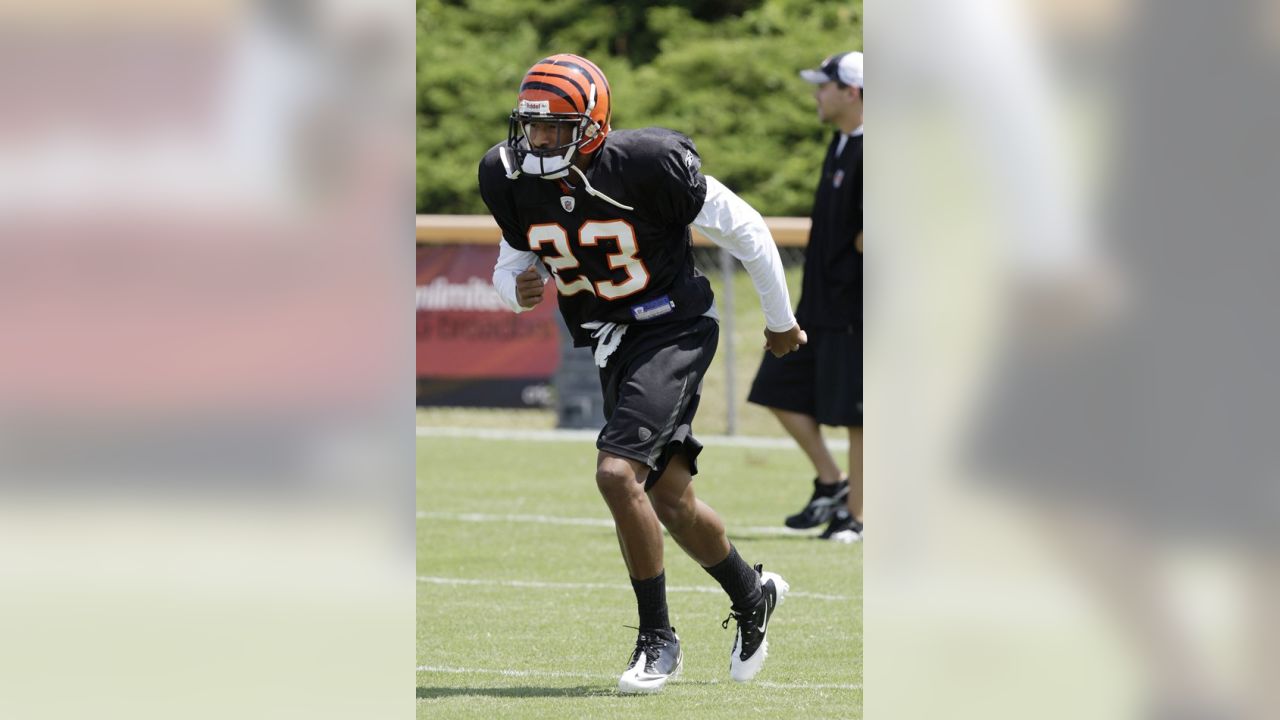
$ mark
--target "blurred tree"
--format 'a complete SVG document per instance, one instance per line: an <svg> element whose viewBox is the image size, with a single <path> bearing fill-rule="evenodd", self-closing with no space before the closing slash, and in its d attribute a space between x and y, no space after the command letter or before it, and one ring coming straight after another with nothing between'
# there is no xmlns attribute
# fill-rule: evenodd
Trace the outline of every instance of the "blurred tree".
<svg viewBox="0 0 1280 720"><path fill-rule="evenodd" d="M817 122L811 86L797 78L798 69L814 66L828 53L861 48L862 0L670 0L665 2L562 0L418 0L417 96L418 108L417 204L419 213L485 213L476 189L476 167L489 146L505 139L507 120L522 73L537 59L560 51L591 57L609 76L615 100L613 127L626 129L658 124L691 135L704 158L704 168L768 215L808 215L815 178L829 131Z"/></svg>

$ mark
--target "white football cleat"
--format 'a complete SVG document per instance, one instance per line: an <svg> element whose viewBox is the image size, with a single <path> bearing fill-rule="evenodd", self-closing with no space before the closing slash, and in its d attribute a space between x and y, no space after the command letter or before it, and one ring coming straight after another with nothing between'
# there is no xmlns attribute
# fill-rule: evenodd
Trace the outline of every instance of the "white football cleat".
<svg viewBox="0 0 1280 720"><path fill-rule="evenodd" d="M755 570L760 574L762 598L754 609L746 613L732 612L722 625L726 629L730 619L737 619L734 645L731 654L730 674L732 679L739 682L747 682L754 678L762 668L768 653L767 631L771 616L775 608L782 604L790 586L778 573L764 572L761 565L756 565Z"/></svg>

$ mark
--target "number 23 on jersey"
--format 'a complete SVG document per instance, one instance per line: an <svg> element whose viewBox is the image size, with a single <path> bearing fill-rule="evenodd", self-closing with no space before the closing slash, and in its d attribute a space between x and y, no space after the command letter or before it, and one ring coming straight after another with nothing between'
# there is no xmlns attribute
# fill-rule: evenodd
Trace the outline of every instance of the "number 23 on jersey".
<svg viewBox="0 0 1280 720"><path fill-rule="evenodd" d="M637 257L638 249L634 228L623 220L589 221L580 226L578 242L580 246L598 246L602 240L612 241L618 249L606 255L609 267L614 270L623 269L628 276L621 282L606 280L594 282L580 270L580 261L572 254L566 229L555 223L532 225L527 235L530 250L535 251L549 243L555 253L544 254L543 259L552 270L559 293L564 296L587 292L609 301L631 296L645 289L650 281L650 276L642 260ZM579 274L577 278L567 282L564 276L566 271L575 271Z"/></svg>

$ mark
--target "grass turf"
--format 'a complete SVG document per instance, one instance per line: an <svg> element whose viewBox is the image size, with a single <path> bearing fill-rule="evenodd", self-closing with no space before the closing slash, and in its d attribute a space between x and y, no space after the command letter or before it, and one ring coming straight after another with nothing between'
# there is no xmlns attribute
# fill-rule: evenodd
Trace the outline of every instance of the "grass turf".
<svg viewBox="0 0 1280 720"><path fill-rule="evenodd" d="M686 654L683 674L656 696L622 696L614 691L635 640L636 607L612 528L602 523L610 517L593 484L595 450L591 442L517 442L425 437L418 439L418 548L417 693L419 718L652 718L656 712L693 718L735 718L743 716L860 718L862 705L862 548L774 534L784 516L798 508L808 496L810 471L799 450L708 447L699 460L702 472L694 481L699 497L718 510L744 558L784 575L795 592L773 616L768 663L755 682L743 686L728 679L728 658L733 632L719 627L728 612L728 601L713 580L667 538L666 550L670 613ZM587 519L591 524L563 524L558 518ZM508 521L492 516L524 516ZM513 588L511 581L534 583Z"/></svg>

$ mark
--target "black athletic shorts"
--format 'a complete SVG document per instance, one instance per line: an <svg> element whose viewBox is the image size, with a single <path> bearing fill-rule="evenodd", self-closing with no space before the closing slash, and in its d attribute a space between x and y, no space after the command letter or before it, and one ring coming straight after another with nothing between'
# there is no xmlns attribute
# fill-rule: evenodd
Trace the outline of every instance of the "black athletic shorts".
<svg viewBox="0 0 1280 720"><path fill-rule="evenodd" d="M800 413L814 417L820 424L832 426L859 427L863 426L862 340L860 327L847 330L806 328L808 342L797 350L778 359L766 350L748 397L749 402L772 408Z"/></svg>
<svg viewBox="0 0 1280 720"><path fill-rule="evenodd" d="M699 402L703 378L716 352L719 326L716 320L701 315L691 320L651 325L638 324L629 326L617 350L612 353L605 368L599 369L606 422L597 439L598 450L646 464L651 470L645 484L646 491L657 482L673 454L683 451L692 473L697 474L696 458L703 446L693 437L691 425Z"/></svg>

